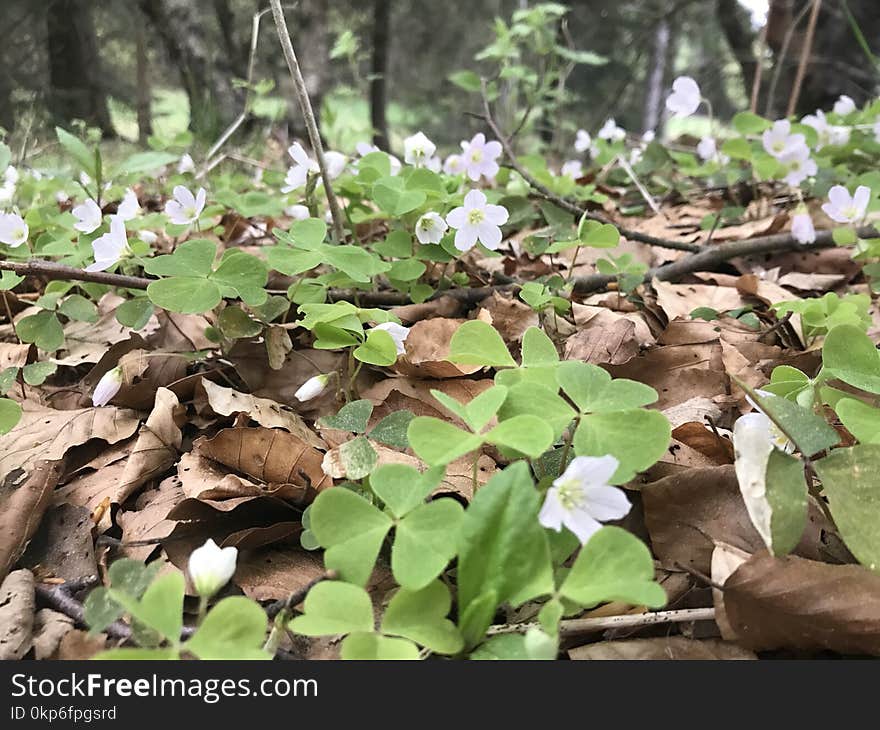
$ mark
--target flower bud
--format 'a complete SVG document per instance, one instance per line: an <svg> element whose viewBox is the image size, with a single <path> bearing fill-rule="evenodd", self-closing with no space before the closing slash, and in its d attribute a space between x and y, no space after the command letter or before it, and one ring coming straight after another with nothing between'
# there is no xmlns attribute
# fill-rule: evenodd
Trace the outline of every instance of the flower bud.
<svg viewBox="0 0 880 730"><path fill-rule="evenodd" d="M93 405L97 407L105 405L114 398L121 388L123 379L121 367L117 366L104 374L96 385L92 398Z"/></svg>
<svg viewBox="0 0 880 730"><path fill-rule="evenodd" d="M212 539L208 539L202 547L196 549L190 556L188 564L188 572L193 585L198 594L206 598L213 596L231 579L236 570L237 548L233 547L220 548Z"/></svg>
<svg viewBox="0 0 880 730"><path fill-rule="evenodd" d="M330 374L322 374L313 377L308 380L296 391L294 395L301 403L315 398L321 394L326 388L329 382Z"/></svg>

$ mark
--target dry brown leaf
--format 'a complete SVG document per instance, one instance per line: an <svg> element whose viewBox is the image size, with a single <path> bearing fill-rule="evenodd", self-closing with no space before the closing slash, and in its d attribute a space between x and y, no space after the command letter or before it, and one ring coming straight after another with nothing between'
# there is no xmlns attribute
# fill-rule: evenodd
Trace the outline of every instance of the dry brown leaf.
<svg viewBox="0 0 880 730"><path fill-rule="evenodd" d="M0 487L0 577L5 577L25 550L27 543L37 530L45 512L52 500L52 493L63 470L63 464L59 461L40 461L35 464L26 479L17 482L10 478L4 480Z"/></svg>
<svg viewBox="0 0 880 730"><path fill-rule="evenodd" d="M732 441L711 430L701 423L693 422L688 422L674 428L671 434L674 438L704 455L715 465L734 464L734 453Z"/></svg>
<svg viewBox="0 0 880 730"><path fill-rule="evenodd" d="M33 345L28 344L10 343L0 343L0 371L4 370L10 367L15 367L20 368L27 364L31 351L35 349Z"/></svg>
<svg viewBox="0 0 880 730"><path fill-rule="evenodd" d="M108 406L102 407L60 411L25 402L19 424L9 433L0 437L0 480L17 468L28 472L37 460L56 460L62 458L68 450L92 439L100 439L112 444L131 436L139 426L140 420L135 412Z"/></svg>
<svg viewBox="0 0 880 730"><path fill-rule="evenodd" d="M465 404L494 385L492 379L476 380L461 378L454 378L443 380L422 380L404 377L385 379L365 390L361 390L361 396L372 401L375 407L370 421L375 422L398 410L409 410L417 416L427 415L443 419L464 426L462 422L445 410L429 391L436 389Z"/></svg>
<svg viewBox="0 0 880 730"><path fill-rule="evenodd" d="M490 316L492 325L499 333L507 344L513 344L521 342L524 333L530 327L539 325L538 314L529 306L519 299L503 295L497 291L481 302L481 309L487 312Z"/></svg>
<svg viewBox="0 0 880 730"><path fill-rule="evenodd" d="M171 352L188 352L217 349L218 344L206 337L205 332L211 324L204 316L196 314L182 314L159 310L157 315L159 326L149 339L149 343L154 349Z"/></svg>
<svg viewBox="0 0 880 730"><path fill-rule="evenodd" d="M751 522L741 495L733 465L691 469L664 478L642 487L641 492L646 524L655 556L666 566L685 565L707 575L711 569L712 553L716 543L722 542L750 553L763 549L764 544ZM806 530L794 552L816 558L821 557L821 531L829 527L815 507L811 507Z"/></svg>
<svg viewBox="0 0 880 730"><path fill-rule="evenodd" d="M94 526L88 509L69 504L64 504L49 509L44 516L40 526L19 562L19 567L28 567L43 580L47 577L59 578L69 581L97 574L97 565L95 557L92 533Z"/></svg>
<svg viewBox="0 0 880 730"><path fill-rule="evenodd" d="M757 651L784 648L810 650L824 649L846 654L866 654L880 656L880 576L859 565L830 565L793 556L777 558L763 552L751 557L736 569L725 582L721 593L726 617L740 644Z"/></svg>
<svg viewBox="0 0 880 730"><path fill-rule="evenodd" d="M590 320L590 324L579 330L565 341L564 360L578 360L599 365L604 364L620 365L627 362L639 354L639 346L635 336L635 324L628 319L616 315L608 310Z"/></svg>
<svg viewBox="0 0 880 730"><path fill-rule="evenodd" d="M841 274L822 274L793 272L789 272L778 279L778 284L782 286L802 291L813 292L825 292L835 288L837 286L846 282L848 276Z"/></svg>
<svg viewBox="0 0 880 730"><path fill-rule="evenodd" d="M270 399L260 398L218 385L203 377L201 384L207 394L208 402L212 410L219 415L228 416L238 413L244 413L257 423L267 428L281 428L293 434L315 448L326 448L324 442L308 427L303 419L290 408Z"/></svg>
<svg viewBox="0 0 880 730"><path fill-rule="evenodd" d="M405 324L411 324L426 319L435 317L452 318L458 317L462 314L463 306L462 300L445 295L425 302L394 307L389 311L396 316Z"/></svg>
<svg viewBox="0 0 880 730"><path fill-rule="evenodd" d="M0 585L0 660L20 660L31 648L35 607L34 576L29 570L22 569L9 573Z"/></svg>
<svg viewBox="0 0 880 730"><path fill-rule="evenodd" d="M88 660L100 652L105 650L107 642L107 636L103 634L93 635L89 632L75 629L66 634L61 640L56 653L51 658L58 660Z"/></svg>
<svg viewBox="0 0 880 730"><path fill-rule="evenodd" d="M226 472L217 462L203 456L198 449L193 452L182 456L178 465L178 474L184 494L187 498L206 500L229 500L244 497L249 498L263 496L272 496L298 503L311 499L313 493L302 485L286 484L264 484L255 482L235 474Z"/></svg>
<svg viewBox="0 0 880 730"><path fill-rule="evenodd" d="M258 601L277 600L285 599L292 593L324 574L325 570L321 554L287 546L281 547L269 546L245 555L238 563L234 581L248 597Z"/></svg>
<svg viewBox="0 0 880 730"><path fill-rule="evenodd" d="M186 497L177 477L170 477L161 481L156 488L147 490L138 495L134 510L120 511L115 518L122 531L122 543L167 538L177 524L166 516ZM155 545L123 546L124 556L138 560L145 561L155 549Z"/></svg>
<svg viewBox="0 0 880 730"><path fill-rule="evenodd" d="M704 423L709 419L717 423L722 419L722 410L715 401L704 397L693 397L682 403L663 410L663 413L674 429L684 423L693 422Z"/></svg>
<svg viewBox="0 0 880 730"><path fill-rule="evenodd" d="M271 325L266 328L264 337L269 367L274 370L280 370L284 365L287 353L291 351L293 346L289 334L285 328L278 326Z"/></svg>
<svg viewBox="0 0 880 730"><path fill-rule="evenodd" d="M735 288L714 286L701 284L672 284L655 278L651 284L656 293L658 303L665 313L670 322L677 318L688 319L692 311L700 307L708 307L719 312L726 311L742 307L745 303L740 293Z"/></svg>
<svg viewBox="0 0 880 730"><path fill-rule="evenodd" d="M474 373L482 369L480 365L456 365L446 360L449 354L449 345L453 335L465 320L440 318L439 317L414 323L405 342L405 353L397 360L394 369L403 375L418 378L457 378Z"/></svg>
<svg viewBox="0 0 880 730"><path fill-rule="evenodd" d="M176 397L169 389L159 388L155 395L154 408L141 429L111 502L121 504L141 486L151 480L160 476L174 464L182 442L182 434L177 422L181 415L181 410L185 414Z"/></svg>
<svg viewBox="0 0 880 730"><path fill-rule="evenodd" d="M197 443L200 453L234 470L268 484L292 484L307 487L312 494L332 485L332 481L321 469L323 454L294 435L280 429L234 427L221 430L217 435L209 439L200 439Z"/></svg>
<svg viewBox="0 0 880 730"><path fill-rule="evenodd" d="M574 648L568 651L569 658L575 660L754 660L758 657L752 652L734 644L715 639L696 640L678 636L600 642Z"/></svg>

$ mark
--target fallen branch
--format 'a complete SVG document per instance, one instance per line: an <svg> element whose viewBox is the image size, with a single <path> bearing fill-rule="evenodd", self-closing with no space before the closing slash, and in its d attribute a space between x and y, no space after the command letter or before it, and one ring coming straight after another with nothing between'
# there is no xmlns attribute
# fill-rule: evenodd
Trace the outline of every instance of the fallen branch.
<svg viewBox="0 0 880 730"><path fill-rule="evenodd" d="M154 280L150 279L105 272L90 272L77 268L39 259L32 259L26 262L0 261L0 270L9 270L21 276L39 276L52 280L82 281L102 284L124 288L143 290Z"/></svg>
<svg viewBox="0 0 880 730"><path fill-rule="evenodd" d="M636 628L661 624L715 620L715 608L698 608L644 613L639 614L564 620L559 623L559 636L574 636L613 629ZM488 631L488 636L507 633L523 633L532 628L541 628L539 623L492 625Z"/></svg>
<svg viewBox="0 0 880 730"><path fill-rule="evenodd" d="M340 242L344 240L344 228L342 212L333 191L318 127L308 94L305 81L302 75L285 20L280 0L269 0L284 55L292 78L297 100L303 115L311 146L316 156L329 206L336 238Z"/></svg>
<svg viewBox="0 0 880 730"><path fill-rule="evenodd" d="M98 585L99 581L97 575L84 578L56 585L36 583L35 590L37 596L43 604L71 618L79 628L89 628L84 616L83 604L73 595L87 588L92 588ZM129 626L117 620L106 627L103 632L112 638L125 641L131 638L131 630Z"/></svg>

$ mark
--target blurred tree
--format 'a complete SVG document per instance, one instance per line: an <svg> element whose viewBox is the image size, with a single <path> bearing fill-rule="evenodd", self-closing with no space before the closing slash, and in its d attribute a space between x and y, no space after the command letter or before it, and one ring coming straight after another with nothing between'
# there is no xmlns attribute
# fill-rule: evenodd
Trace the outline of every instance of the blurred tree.
<svg viewBox="0 0 880 730"><path fill-rule="evenodd" d="M50 0L46 10L47 44L49 60L49 72L50 110L54 118L59 124L66 125L73 119L80 119L99 128L106 137L113 134L104 85L91 6L89 0Z"/></svg>
<svg viewBox="0 0 880 730"><path fill-rule="evenodd" d="M386 115L387 101L387 84L389 45L391 0L374 0L372 39L372 64L370 80L370 102L371 122L373 129L373 143L383 150L389 151L390 142Z"/></svg>
<svg viewBox="0 0 880 730"><path fill-rule="evenodd" d="M190 102L190 127L196 133L206 138L214 138L240 111L241 96L232 84L233 75L228 53L217 52L218 45L212 42L208 35L207 25L198 5L187 0L139 0L140 6L161 39L171 62L177 69L181 82Z"/></svg>

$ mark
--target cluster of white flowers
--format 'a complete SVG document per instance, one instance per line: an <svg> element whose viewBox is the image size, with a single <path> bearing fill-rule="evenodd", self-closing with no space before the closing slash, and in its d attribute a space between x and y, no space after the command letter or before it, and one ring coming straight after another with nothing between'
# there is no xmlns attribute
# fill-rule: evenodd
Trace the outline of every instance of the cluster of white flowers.
<svg viewBox="0 0 880 730"><path fill-rule="evenodd" d="M320 170L317 160L312 160L299 142L294 142L288 149L288 153L295 163L288 170L281 191L286 194L304 187L310 174L317 174ZM344 154L331 150L324 153L324 157L328 174L331 180L336 179L344 171L348 161Z"/></svg>
<svg viewBox="0 0 880 730"><path fill-rule="evenodd" d="M762 141L765 151L776 159L784 166L786 173L784 180L788 185L798 186L808 177L816 174L818 170L816 163L810 156L810 151L803 134L792 132L791 124L786 118L775 121L771 128L765 130L762 136Z"/></svg>
<svg viewBox="0 0 880 730"><path fill-rule="evenodd" d="M12 165L8 165L3 175L3 182L0 186L0 202L4 202L11 201L15 194L19 177L18 170Z"/></svg>

